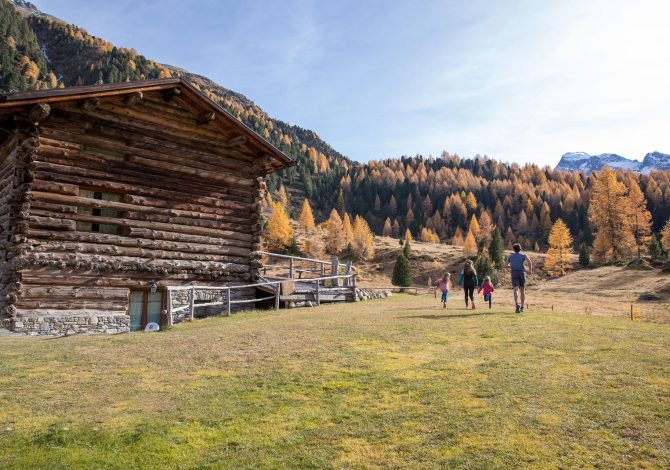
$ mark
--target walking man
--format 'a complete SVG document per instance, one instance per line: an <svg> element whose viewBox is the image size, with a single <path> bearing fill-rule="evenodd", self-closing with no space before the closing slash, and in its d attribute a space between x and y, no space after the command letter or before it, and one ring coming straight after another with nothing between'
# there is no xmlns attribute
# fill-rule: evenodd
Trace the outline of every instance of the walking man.
<svg viewBox="0 0 670 470"><path fill-rule="evenodd" d="M511 276L514 293L514 298L516 305L516 313L524 313L525 297L526 273L526 263L528 263L528 274L532 276L532 263L529 257L525 254L521 252L521 245L517 243L513 245L514 253L510 254L507 261L511 271Z"/></svg>

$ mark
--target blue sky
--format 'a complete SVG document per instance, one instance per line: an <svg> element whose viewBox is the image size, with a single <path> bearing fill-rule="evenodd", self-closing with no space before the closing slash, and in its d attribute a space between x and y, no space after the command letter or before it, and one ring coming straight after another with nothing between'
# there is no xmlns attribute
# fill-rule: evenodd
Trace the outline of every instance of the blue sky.
<svg viewBox="0 0 670 470"><path fill-rule="evenodd" d="M555 165L562 154L569 151L610 152L640 159L649 151L670 152L670 35L667 29L670 16L670 2L663 0L599 0L417 1L342 0L329 2L316 0L236 1L116 0L112 2L84 0L32 0L40 9L77 25L120 46L133 47L147 57L199 73L249 97L272 116L315 131L337 150L358 161L417 154L438 155L444 150L467 158L481 153L504 161Z"/></svg>

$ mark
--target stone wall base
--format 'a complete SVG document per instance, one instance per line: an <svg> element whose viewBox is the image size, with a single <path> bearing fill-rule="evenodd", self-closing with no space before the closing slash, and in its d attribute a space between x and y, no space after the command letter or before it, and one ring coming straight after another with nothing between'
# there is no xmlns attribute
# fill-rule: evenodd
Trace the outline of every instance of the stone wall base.
<svg viewBox="0 0 670 470"><path fill-rule="evenodd" d="M52 336L66 336L78 334L105 333L110 334L130 332L130 317L126 315L69 315L65 314L54 316L21 316L3 320L3 326L9 330L17 333L21 333L33 336L39 335Z"/></svg>

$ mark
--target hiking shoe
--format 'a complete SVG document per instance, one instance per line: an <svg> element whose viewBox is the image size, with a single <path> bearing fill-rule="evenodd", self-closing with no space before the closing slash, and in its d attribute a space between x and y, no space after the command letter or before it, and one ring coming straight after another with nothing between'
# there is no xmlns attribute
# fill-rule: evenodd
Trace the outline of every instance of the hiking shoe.
<svg viewBox="0 0 670 470"><path fill-rule="evenodd" d="M524 313L524 307L522 306L520 308L520 312L518 313Z"/></svg>
<svg viewBox="0 0 670 470"><path fill-rule="evenodd" d="M521 308L519 304L517 304L516 307L515 313L521 313Z"/></svg>
<svg viewBox="0 0 670 470"><path fill-rule="evenodd" d="M475 309L475 305L476 304L472 303L472 307L470 307L474 310Z"/></svg>

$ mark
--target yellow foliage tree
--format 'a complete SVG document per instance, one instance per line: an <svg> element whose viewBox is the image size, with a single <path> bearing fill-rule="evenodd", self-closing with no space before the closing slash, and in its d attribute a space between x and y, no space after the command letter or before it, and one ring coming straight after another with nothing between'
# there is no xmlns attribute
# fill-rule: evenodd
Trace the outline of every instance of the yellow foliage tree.
<svg viewBox="0 0 670 470"><path fill-rule="evenodd" d="M387 217L383 228L383 235L389 237L393 236L393 230L391 222L389 217Z"/></svg>
<svg viewBox="0 0 670 470"><path fill-rule="evenodd" d="M421 236L421 240L428 243L439 243L439 238L437 234L430 229L426 228L422 228L420 236Z"/></svg>
<svg viewBox="0 0 670 470"><path fill-rule="evenodd" d="M477 245L476 240L472 231L468 231L468 233L463 244L462 250L463 254L467 257L471 257L477 255Z"/></svg>
<svg viewBox="0 0 670 470"><path fill-rule="evenodd" d="M278 191L277 196L279 201L284 207L288 207L289 202L289 198L284 186L281 184Z"/></svg>
<svg viewBox="0 0 670 470"><path fill-rule="evenodd" d="M670 219L669 219L664 226L661 232L661 245L664 251L669 252L670 252Z"/></svg>
<svg viewBox="0 0 670 470"><path fill-rule="evenodd" d="M315 224L312 210L308 200L305 197L302 207L298 222L300 229L307 233L315 230Z"/></svg>
<svg viewBox="0 0 670 470"><path fill-rule="evenodd" d="M550 275L559 276L565 275L566 271L570 264L570 257L572 249L573 238L566 224L559 218L553 225L550 231L548 239L549 247L545 264L545 269Z"/></svg>
<svg viewBox="0 0 670 470"><path fill-rule="evenodd" d="M630 200L633 235L635 239L637 248L637 255L639 259L642 255L642 251L647 249L651 236L651 214L647 209L647 201L636 180L631 178L628 182L628 186L629 190L628 195Z"/></svg>
<svg viewBox="0 0 670 470"><path fill-rule="evenodd" d="M460 227L457 227L457 228L454 235L452 239L452 245L461 246L463 245L464 241L464 239L462 231Z"/></svg>
<svg viewBox="0 0 670 470"><path fill-rule="evenodd" d="M353 245L354 249L358 257L364 259L369 259L373 257L375 252L374 243L374 236L367 222L360 216L356 216L354 220L353 231L353 238L354 236Z"/></svg>
<svg viewBox="0 0 670 470"><path fill-rule="evenodd" d="M343 223L337 211L333 209L330 214L329 219L323 224L325 229L325 240L327 245L328 251L332 253L332 254L339 253L346 245L345 237L343 229Z"/></svg>
<svg viewBox="0 0 670 470"><path fill-rule="evenodd" d="M479 222L480 227L478 237L478 241L486 245L490 242L495 226L490 215L488 211L483 211L480 217Z"/></svg>
<svg viewBox="0 0 670 470"><path fill-rule="evenodd" d="M342 233L344 242L343 245L345 247L351 243L353 247L354 236L353 229L351 221L349 214L345 212L344 217L342 224Z"/></svg>
<svg viewBox="0 0 670 470"><path fill-rule="evenodd" d="M266 232L266 240L269 250L282 250L290 244L293 236L293 232L289 218L282 204L278 202L273 202L272 207L272 213L268 221Z"/></svg>
<svg viewBox="0 0 670 470"><path fill-rule="evenodd" d="M635 241L633 230L632 208L630 199L627 195L627 190L624 184L619 182L614 171L606 167L597 177L593 185L589 211L589 217L591 224L596 231L593 246L593 255L596 260L603 262L609 262L616 259L623 260L628 260L632 258L634 253Z"/></svg>
<svg viewBox="0 0 670 470"><path fill-rule="evenodd" d="M305 240L303 250L307 256L317 259L321 259L325 258L326 248L322 231L318 230L314 230L309 237Z"/></svg>
<svg viewBox="0 0 670 470"><path fill-rule="evenodd" d="M412 241L413 239L413 238L409 229L410 228L407 228L404 235L404 240L408 241Z"/></svg>
<svg viewBox="0 0 670 470"><path fill-rule="evenodd" d="M480 240L479 239L480 233L480 226L475 214L473 214L470 221L469 230L473 235L476 241Z"/></svg>

